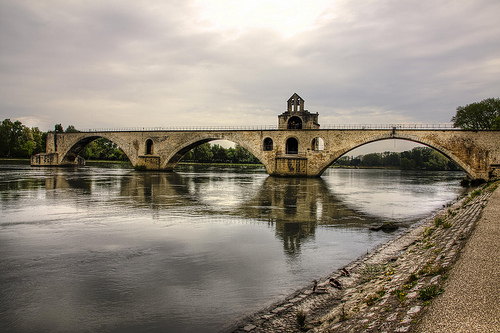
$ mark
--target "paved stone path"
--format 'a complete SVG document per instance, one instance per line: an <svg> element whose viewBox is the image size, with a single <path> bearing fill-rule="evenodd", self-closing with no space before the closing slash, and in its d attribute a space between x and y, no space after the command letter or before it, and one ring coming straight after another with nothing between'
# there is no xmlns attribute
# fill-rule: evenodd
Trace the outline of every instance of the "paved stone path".
<svg viewBox="0 0 500 333"><path fill-rule="evenodd" d="M450 268L458 258L458 254L465 243L496 185L485 186L481 189L474 191L433 217L416 225L368 255L355 261L346 267L350 273L348 277L337 271L318 281L323 293L312 293L312 285L298 291L284 300L248 318L228 331L235 332L406 332L415 331L419 325L428 325L423 320L420 324L420 319L434 299L447 288L446 282ZM304 326L300 327L296 315L302 311L306 317ZM328 282L333 277L343 285L341 290L334 287ZM494 316L498 327L498 307L484 315ZM498 207L500 189L496 194L491 205ZM431 323L426 330L436 332ZM492 212L494 220L499 210ZM489 262L493 265L498 269L498 263ZM444 330L441 332L454 332L454 330ZM498 283L489 288L498 288ZM495 234L494 230L489 229L491 234ZM480 332L496 332L490 330Z"/></svg>
<svg viewBox="0 0 500 333"><path fill-rule="evenodd" d="M415 326L414 332L500 332L500 190L496 190L493 194L488 203L470 238L461 253L459 259L451 271L444 287L446 291L430 305L419 324Z"/></svg>

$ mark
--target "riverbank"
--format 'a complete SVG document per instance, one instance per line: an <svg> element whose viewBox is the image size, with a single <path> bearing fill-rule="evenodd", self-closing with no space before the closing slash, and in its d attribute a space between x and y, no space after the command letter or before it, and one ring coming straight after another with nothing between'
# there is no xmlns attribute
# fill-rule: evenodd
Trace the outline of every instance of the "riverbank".
<svg viewBox="0 0 500 333"><path fill-rule="evenodd" d="M427 306L431 305L434 298L442 293L450 269L456 261L482 211L498 184L486 184L471 192L437 214L413 226L408 230L372 252L345 267L349 274L344 274L339 270L319 280L314 293L312 284L268 308L231 327L226 331L238 332L408 332L416 326ZM340 290L330 283L333 278L343 286Z"/></svg>
<svg viewBox="0 0 500 333"><path fill-rule="evenodd" d="M490 199L464 248L461 252L458 260L451 271L444 287L445 292L430 305L424 312L420 321L412 328L412 332L431 332L436 333L459 332L500 332L500 258L498 254L500 250L500 231L499 227L500 221L500 191L495 191Z"/></svg>

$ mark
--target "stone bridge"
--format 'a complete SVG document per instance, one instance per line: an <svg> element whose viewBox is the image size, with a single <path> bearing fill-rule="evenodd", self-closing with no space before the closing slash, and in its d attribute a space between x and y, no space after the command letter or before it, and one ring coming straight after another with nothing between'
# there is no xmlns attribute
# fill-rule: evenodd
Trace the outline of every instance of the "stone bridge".
<svg viewBox="0 0 500 333"><path fill-rule="evenodd" d="M340 157L350 151L365 144L382 140L401 139L420 143L435 149L454 161L473 179L490 179L500 175L500 131L470 131L451 129L413 129L397 126L375 129L319 129L318 114L313 114L303 109L304 103L298 95L294 94L288 102L288 110L279 116L279 124L277 129L265 129L243 130L239 129L217 130L199 130L99 131L68 133L48 133L46 153L32 156L31 164L35 166L56 166L77 165L81 159L78 155L87 144L98 138L105 138L117 144L128 157L132 164L139 169L172 171L183 155L198 145L215 140L226 140L234 142L246 149L261 161L270 175L285 176L319 177L326 169Z"/></svg>

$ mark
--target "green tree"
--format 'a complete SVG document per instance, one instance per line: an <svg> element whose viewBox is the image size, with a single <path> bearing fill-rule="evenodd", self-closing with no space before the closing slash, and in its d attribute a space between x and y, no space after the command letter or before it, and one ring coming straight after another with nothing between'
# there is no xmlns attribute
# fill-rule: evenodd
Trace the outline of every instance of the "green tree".
<svg viewBox="0 0 500 333"><path fill-rule="evenodd" d="M483 130L500 129L500 98L489 98L481 101L462 106L457 107L456 115L451 119L454 127L470 130Z"/></svg>
<svg viewBox="0 0 500 333"><path fill-rule="evenodd" d="M41 153L45 151L46 141L46 133L42 132L38 127L33 127L32 126L31 131L35 145L33 152L33 154L36 154Z"/></svg>
<svg viewBox="0 0 500 333"><path fill-rule="evenodd" d="M412 159L408 159L410 158L403 157L400 162L401 168L401 169L406 170L410 170L415 169L415 161Z"/></svg>
<svg viewBox="0 0 500 333"><path fill-rule="evenodd" d="M54 132L57 133L63 133L64 131L63 126L62 128L62 124L56 124L54 128Z"/></svg>
<svg viewBox="0 0 500 333"><path fill-rule="evenodd" d="M23 149L27 156L31 156L35 150L36 146L36 143L32 140L28 140L30 141L25 142L23 146Z"/></svg>
<svg viewBox="0 0 500 333"><path fill-rule="evenodd" d="M29 138L29 134L25 133L25 128L20 121L16 120L12 125L10 136L10 157L24 157L24 144L27 140Z"/></svg>
<svg viewBox="0 0 500 333"><path fill-rule="evenodd" d="M361 165L364 166L380 166L382 165L382 161L381 154L377 153L372 153L364 155L361 161Z"/></svg>
<svg viewBox="0 0 500 333"><path fill-rule="evenodd" d="M188 162L193 162L194 160L194 154L193 150L191 150L189 151L183 155L183 156L181 160L181 161Z"/></svg>
<svg viewBox="0 0 500 333"><path fill-rule="evenodd" d="M211 150L213 155L213 161L216 162L220 163L224 163L228 161L228 156L225 148L224 148L219 145L215 144L211 146Z"/></svg>
<svg viewBox="0 0 500 333"><path fill-rule="evenodd" d="M399 167L399 166L401 162L401 158L400 158L398 153L386 151L387 152L382 153L382 164L385 166L395 167Z"/></svg>
<svg viewBox="0 0 500 333"><path fill-rule="evenodd" d="M344 166L348 166L352 164L351 163L352 157L350 156L343 156L339 158L334 162L338 165Z"/></svg>
<svg viewBox="0 0 500 333"><path fill-rule="evenodd" d="M128 159L124 152L119 148L116 144L109 140L104 138L98 138L90 143L81 151L80 156L85 159L92 160L126 160Z"/></svg>
<svg viewBox="0 0 500 333"><path fill-rule="evenodd" d="M74 133L79 132L73 125L69 125L66 129L65 132L68 133Z"/></svg>
<svg viewBox="0 0 500 333"><path fill-rule="evenodd" d="M10 144L11 138L11 133L13 125L12 121L10 119L6 119L2 121L0 128L0 156L3 157L8 157L10 156L11 148Z"/></svg>
<svg viewBox="0 0 500 333"><path fill-rule="evenodd" d="M197 162L207 163L212 161L213 154L209 143L205 143L198 146L193 149L194 156L194 160Z"/></svg>
<svg viewBox="0 0 500 333"><path fill-rule="evenodd" d="M258 159L249 152L246 149L239 145L236 145L234 149L234 153L233 157L236 163L240 163L255 164L260 163Z"/></svg>
<svg viewBox="0 0 500 333"><path fill-rule="evenodd" d="M36 127L31 129L17 120L13 122L10 119L6 119L0 123L0 157L29 157L33 154L42 152L45 146L45 143L43 139L43 133Z"/></svg>

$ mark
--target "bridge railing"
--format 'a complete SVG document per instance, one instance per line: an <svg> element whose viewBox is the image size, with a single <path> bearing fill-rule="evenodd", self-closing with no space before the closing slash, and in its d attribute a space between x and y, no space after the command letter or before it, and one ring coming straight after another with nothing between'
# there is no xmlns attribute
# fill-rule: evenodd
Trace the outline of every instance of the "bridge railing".
<svg viewBox="0 0 500 333"><path fill-rule="evenodd" d="M435 123L433 124L331 124L323 125L319 128L324 129L354 129L358 130L367 129L406 129L410 130L419 129L423 130L442 129L449 129L447 130L455 129L459 129L454 127L452 123Z"/></svg>
<svg viewBox="0 0 500 333"><path fill-rule="evenodd" d="M89 129L81 130L81 132L134 132L141 131L139 132L148 131L226 131L249 130L277 130L279 126L273 125L258 125L254 126L216 126L176 127L136 127L114 128L105 128Z"/></svg>
<svg viewBox="0 0 500 333"><path fill-rule="evenodd" d="M101 128L80 130L82 132L120 132L171 131L231 131L278 130L278 125L258 125L256 126L209 126L187 127L136 127L114 128ZM436 123L434 124L331 124L321 125L319 129L350 130L348 129L357 130L369 129L376 130L386 129L427 130L434 130L438 129L453 130L458 130L458 128L453 127L453 124L449 123Z"/></svg>

